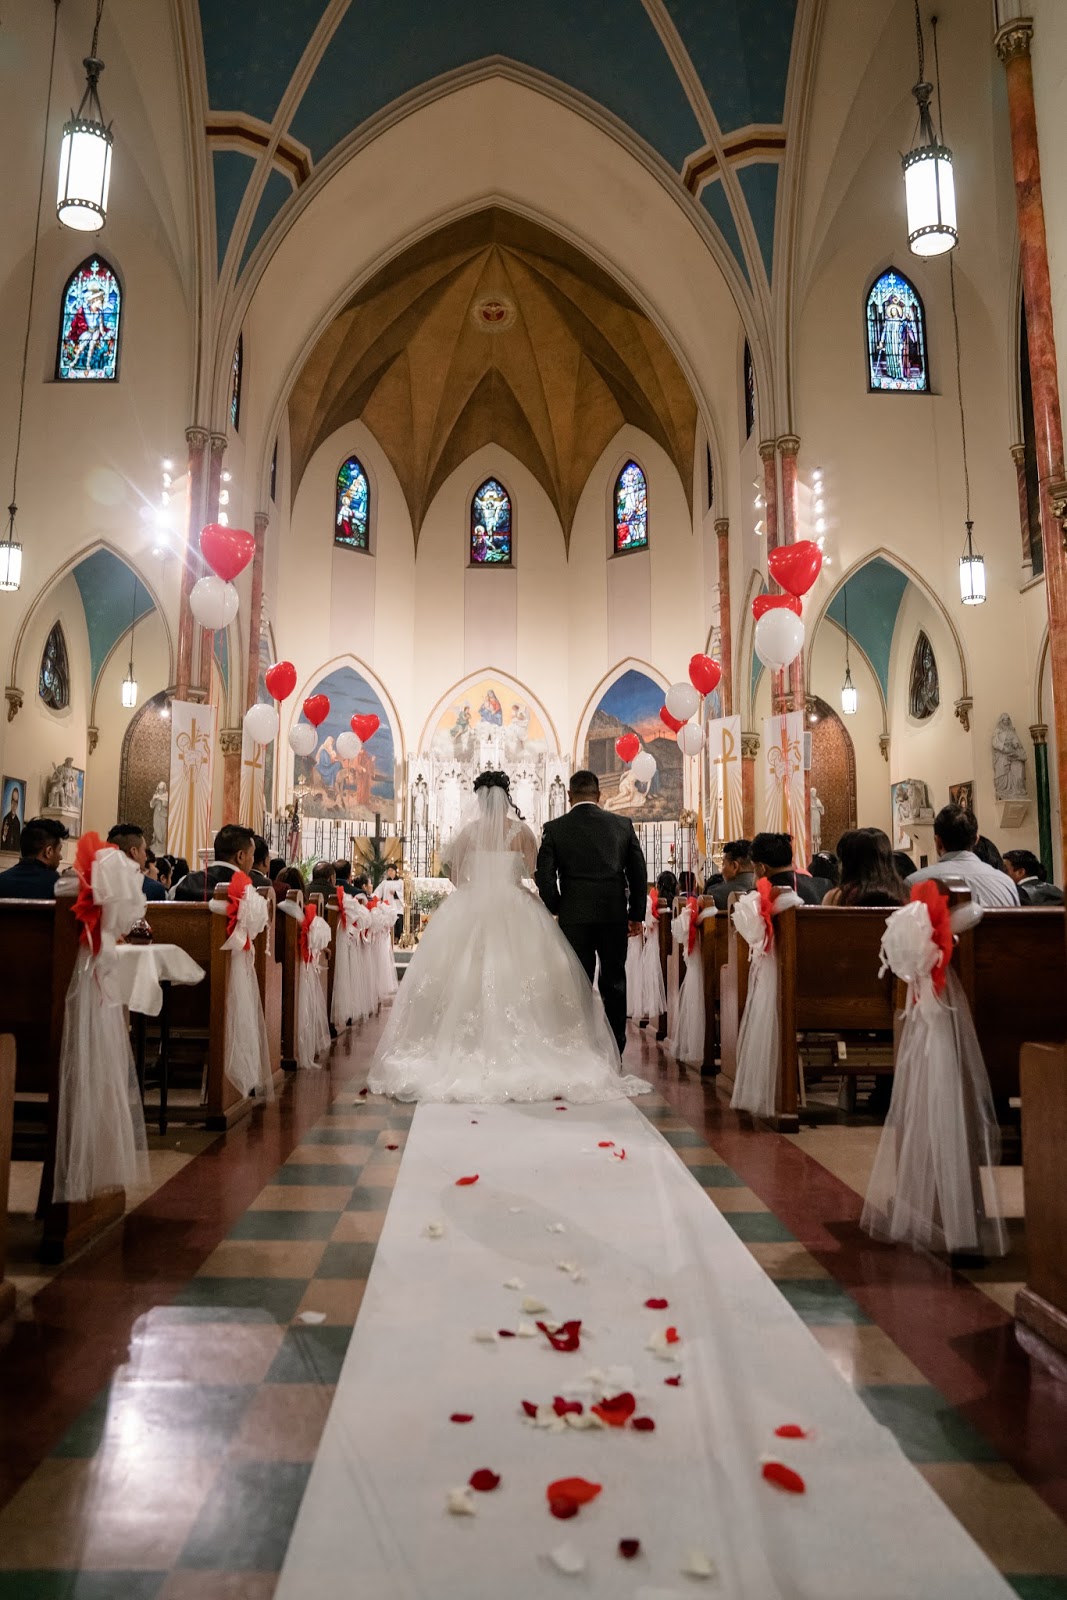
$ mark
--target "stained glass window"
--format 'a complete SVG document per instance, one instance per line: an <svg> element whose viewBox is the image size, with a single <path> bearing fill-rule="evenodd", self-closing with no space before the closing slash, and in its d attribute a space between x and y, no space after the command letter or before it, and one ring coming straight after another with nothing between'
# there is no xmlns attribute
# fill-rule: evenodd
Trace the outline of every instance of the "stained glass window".
<svg viewBox="0 0 1067 1600"><path fill-rule="evenodd" d="M746 339L744 346L743 359L743 372L745 415L746 439L751 436L755 425L756 415L756 389L754 365L749 344Z"/></svg>
<svg viewBox="0 0 1067 1600"><path fill-rule="evenodd" d="M470 559L472 564L499 565L512 564L512 509L509 494L496 478L488 478L472 497L470 519Z"/></svg>
<svg viewBox="0 0 1067 1600"><path fill-rule="evenodd" d="M617 553L648 548L647 484L644 472L634 460L628 460L616 479L614 491L614 548Z"/></svg>
<svg viewBox="0 0 1067 1600"><path fill-rule="evenodd" d="M868 296L866 309L869 373L869 385L872 390L926 392L929 388L923 307L920 297L911 282L894 268L890 268L877 279Z"/></svg>
<svg viewBox="0 0 1067 1600"><path fill-rule="evenodd" d="M239 335L234 351L231 372L231 390L230 407L231 425L235 431L239 429L240 421L242 390L243 346L243 335Z"/></svg>
<svg viewBox="0 0 1067 1600"><path fill-rule="evenodd" d="M369 516L370 502L369 483L365 472L357 458L351 455L342 465L338 473L336 487L336 513L334 543L347 548L364 551L369 550Z"/></svg>
<svg viewBox="0 0 1067 1600"><path fill-rule="evenodd" d="M121 311L121 291L115 274L106 262L97 257L91 257L76 269L67 283L63 298L56 373L58 379L112 381L117 375Z"/></svg>
<svg viewBox="0 0 1067 1600"><path fill-rule="evenodd" d="M65 709L69 705L70 695L68 657L65 639L61 625L57 620L47 638L42 655L39 672L39 696L46 706L57 711Z"/></svg>

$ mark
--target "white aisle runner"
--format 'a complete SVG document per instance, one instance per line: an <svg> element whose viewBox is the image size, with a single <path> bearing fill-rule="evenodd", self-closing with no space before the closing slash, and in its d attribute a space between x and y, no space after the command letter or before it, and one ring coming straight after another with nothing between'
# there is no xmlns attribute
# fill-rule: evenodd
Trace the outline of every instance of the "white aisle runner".
<svg viewBox="0 0 1067 1600"><path fill-rule="evenodd" d="M276 1594L276 1600L536 1600L559 1593L614 1600L959 1600L1008 1600L1011 1591L853 1392L660 1135L631 1103L597 1106L420 1106L415 1116L366 1293ZM608 1394L629 1388L656 1428L547 1431L524 1421L521 1402L592 1398L588 1374L604 1372ZM572 1475L603 1485L600 1495L565 1522L549 1514L546 1486ZM558 1353L543 1334L481 1342L475 1334L581 1318L581 1349ZM475 1516L449 1515L446 1495L484 1467L501 1476L495 1492L472 1494ZM772 1457L801 1473L808 1492L790 1495L764 1482L760 1463ZM674 1365L646 1347L670 1325L678 1330ZM693 1549L710 1556L717 1574L704 1580L682 1572ZM550 1557L561 1545L586 1563L580 1575L565 1575ZM776 1439L775 1428L795 1422L813 1431L807 1439ZM635 1560L620 1557L620 1539L641 1540ZM549 1312L523 1312L526 1297L543 1302ZM667 1310L646 1309L648 1298L667 1299Z"/></svg>

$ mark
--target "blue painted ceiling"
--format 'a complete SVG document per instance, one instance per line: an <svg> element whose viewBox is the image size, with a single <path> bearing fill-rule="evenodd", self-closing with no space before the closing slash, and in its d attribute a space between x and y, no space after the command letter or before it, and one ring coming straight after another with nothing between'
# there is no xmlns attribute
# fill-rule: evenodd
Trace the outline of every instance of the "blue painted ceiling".
<svg viewBox="0 0 1067 1600"><path fill-rule="evenodd" d="M86 557L74 568L74 576L79 588L88 631L92 680L94 686L106 660L116 643L129 630L132 615L138 619L154 609L153 599L129 566L109 550L101 549Z"/></svg>
<svg viewBox="0 0 1067 1600"><path fill-rule="evenodd" d="M898 613L909 578L896 567L877 556L859 569L835 595L826 613L841 627L845 627L845 590L847 590L848 626L850 634L867 656L887 698L891 649Z"/></svg>
<svg viewBox="0 0 1067 1600"><path fill-rule="evenodd" d="M502 56L556 78L604 107L632 130L678 172L707 142L664 41L639 0L451 0L353 0L345 9L283 131L306 147L317 164L346 136L384 108L438 76L492 56ZM724 135L751 124L782 124L797 0L666 0L666 8ZM239 8L229 0L199 0L207 91L213 125L235 112L271 125L312 36L328 10L326 0L247 0ZM778 165L772 160L741 168L738 173L768 274L773 247ZM219 261L229 243L243 188L236 160L214 156ZM748 272L729 201L715 180L701 197L739 264ZM243 261L289 195L273 178L243 247Z"/></svg>

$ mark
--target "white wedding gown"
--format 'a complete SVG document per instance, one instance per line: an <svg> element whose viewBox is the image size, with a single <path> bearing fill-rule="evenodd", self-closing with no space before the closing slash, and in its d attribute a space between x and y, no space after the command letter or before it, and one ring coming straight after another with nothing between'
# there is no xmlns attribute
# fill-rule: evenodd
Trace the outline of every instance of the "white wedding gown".
<svg viewBox="0 0 1067 1600"><path fill-rule="evenodd" d="M451 849L451 870L457 888L434 913L408 967L371 1067L368 1088L404 1101L426 1100L477 1103L563 1099L574 1102L595 1102L648 1092L650 1084L622 1073L619 1052L600 1003L577 958L539 898L523 886L524 872L532 876L537 844L530 829L508 817L502 789L480 790L480 818L461 831Z"/></svg>

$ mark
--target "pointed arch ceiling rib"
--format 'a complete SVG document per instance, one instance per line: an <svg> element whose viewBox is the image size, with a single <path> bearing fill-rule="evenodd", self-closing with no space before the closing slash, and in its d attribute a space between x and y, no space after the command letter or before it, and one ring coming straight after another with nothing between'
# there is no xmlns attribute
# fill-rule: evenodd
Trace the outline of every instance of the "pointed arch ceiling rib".
<svg viewBox="0 0 1067 1600"><path fill-rule="evenodd" d="M505 58L562 83L606 110L658 154L715 222L748 280L760 264L747 261L732 199L713 170L718 160L741 163L742 193L768 277L773 250L778 168L785 147L784 110L799 0L593 0L578 8L568 0L469 0L447 7L438 0L358 0L248 0L238 9L228 0L198 0L209 116L206 130L214 156L217 245L220 267L236 228L242 269L268 226L318 163L371 117L441 76L493 57ZM242 149L252 157L245 183L277 134L268 186L249 215L238 216L243 192L237 163L216 158ZM699 84L713 123L687 87L686 78Z"/></svg>

